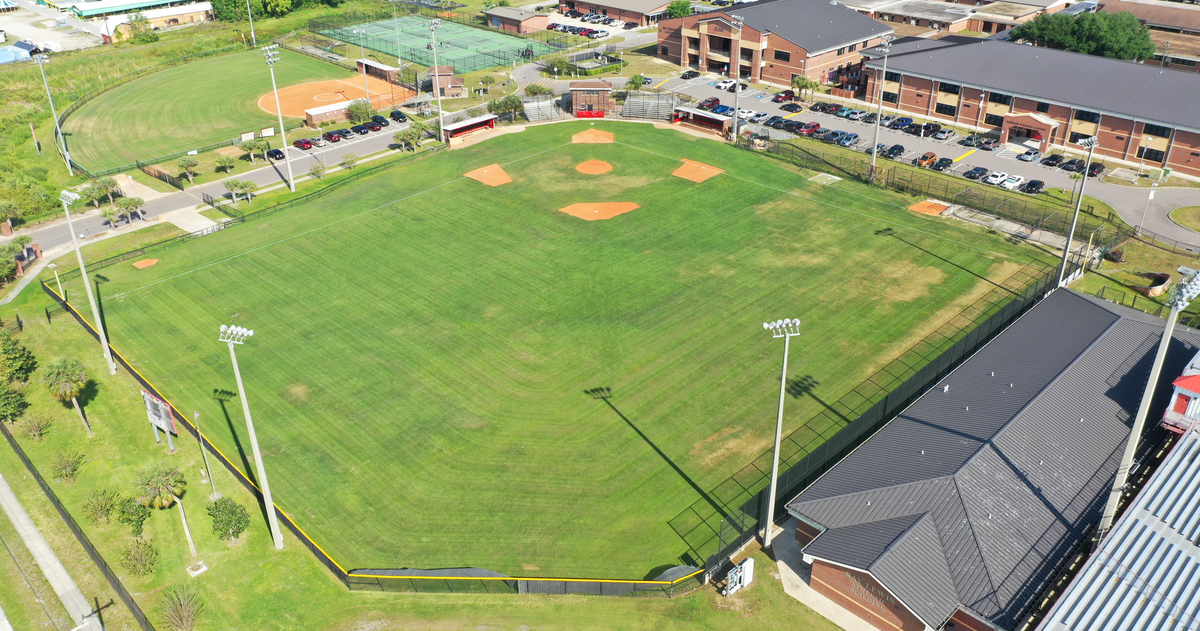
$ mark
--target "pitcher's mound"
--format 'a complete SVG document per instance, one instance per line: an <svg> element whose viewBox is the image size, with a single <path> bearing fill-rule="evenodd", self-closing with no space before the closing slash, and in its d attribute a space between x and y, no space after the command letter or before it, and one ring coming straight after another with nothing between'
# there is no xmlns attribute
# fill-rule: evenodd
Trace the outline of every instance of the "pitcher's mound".
<svg viewBox="0 0 1200 631"><path fill-rule="evenodd" d="M463 176L493 187L509 183L513 181L509 175L505 172L499 164L492 164L472 171L464 174Z"/></svg>
<svg viewBox="0 0 1200 631"><path fill-rule="evenodd" d="M144 259L133 263L133 266L138 269L144 269L154 265L158 263L160 259Z"/></svg>
<svg viewBox="0 0 1200 631"><path fill-rule="evenodd" d="M614 142L614 135L610 132L593 129L590 129L572 136L572 143L579 144L605 144Z"/></svg>
<svg viewBox="0 0 1200 631"><path fill-rule="evenodd" d="M599 174L606 173L612 170L612 167L609 163L597 160L588 160L576 166L577 171L584 174Z"/></svg>
<svg viewBox="0 0 1200 631"><path fill-rule="evenodd" d="M724 172L723 170L701 163L685 159L682 159L683 165L673 172L671 175L699 183Z"/></svg>
<svg viewBox="0 0 1200 631"><path fill-rule="evenodd" d="M936 200L928 199L908 207L908 209L919 213L935 216L940 215L951 207L950 205Z"/></svg>
<svg viewBox="0 0 1200 631"><path fill-rule="evenodd" d="M610 203L576 203L560 209L560 211L576 217L590 221L608 219L639 208L638 204L630 202L614 202Z"/></svg>

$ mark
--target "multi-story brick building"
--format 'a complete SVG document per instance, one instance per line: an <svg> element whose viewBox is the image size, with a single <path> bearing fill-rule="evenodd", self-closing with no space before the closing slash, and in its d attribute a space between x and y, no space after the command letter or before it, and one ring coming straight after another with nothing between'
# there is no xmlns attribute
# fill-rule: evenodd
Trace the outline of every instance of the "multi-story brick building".
<svg viewBox="0 0 1200 631"><path fill-rule="evenodd" d="M729 65L734 64L738 67L737 75L750 81L789 86L794 76L802 76L815 81L826 82L838 74L844 74L861 63L860 51L880 43L883 37L893 32L892 28L840 4L822 0L773 0L768 2L738 5L734 8L661 21L659 28L658 57L686 67L733 76Z"/></svg>
<svg viewBox="0 0 1200 631"><path fill-rule="evenodd" d="M878 50L866 50L866 99L874 104L882 93L883 105L917 115L1000 133L1002 142L1035 142L1041 151L1070 146L1083 137L1096 136L1100 140L1095 154L1149 167L1169 167L1179 174L1200 178L1200 74L1172 72L1155 66L1001 41L985 40L940 46L926 44L919 50L894 45L888 60L887 76L880 82L882 62Z"/></svg>

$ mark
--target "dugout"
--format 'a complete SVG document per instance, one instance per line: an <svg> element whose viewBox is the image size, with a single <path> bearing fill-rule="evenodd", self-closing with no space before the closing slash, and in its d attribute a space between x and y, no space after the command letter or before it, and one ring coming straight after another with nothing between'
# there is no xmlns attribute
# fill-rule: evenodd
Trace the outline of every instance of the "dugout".
<svg viewBox="0 0 1200 631"><path fill-rule="evenodd" d="M676 106L673 117L673 123L696 128L713 133L723 135L728 133L732 121L731 117L714 114L710 112L685 106Z"/></svg>
<svg viewBox="0 0 1200 631"><path fill-rule="evenodd" d="M364 67L366 74L389 82L393 84L399 84L398 78L399 68L390 66L366 59L356 59L358 73L364 73Z"/></svg>
<svg viewBox="0 0 1200 631"><path fill-rule="evenodd" d="M352 101L340 101L342 102L333 103L315 108L305 110L305 118L308 127L314 128L319 127L322 122L348 120L348 109Z"/></svg>
<svg viewBox="0 0 1200 631"><path fill-rule="evenodd" d="M446 137L447 143L453 145L456 140L461 141L473 135L494 129L498 120L497 114L488 114L487 115L471 118L453 123L448 124L443 127Z"/></svg>

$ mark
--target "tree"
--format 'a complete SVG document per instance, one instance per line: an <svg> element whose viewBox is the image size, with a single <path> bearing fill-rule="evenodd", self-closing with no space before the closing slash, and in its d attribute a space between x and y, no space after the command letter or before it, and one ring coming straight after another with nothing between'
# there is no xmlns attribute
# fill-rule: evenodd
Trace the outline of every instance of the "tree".
<svg viewBox="0 0 1200 631"><path fill-rule="evenodd" d="M231 172L236 163L236 159L230 155L221 154L216 157L216 162L217 168L222 169L227 174Z"/></svg>
<svg viewBox="0 0 1200 631"><path fill-rule="evenodd" d="M114 178L110 177L104 177L97 180L96 183L97 187L107 196L109 204L114 204L114 195L121 192L120 186Z"/></svg>
<svg viewBox="0 0 1200 631"><path fill-rule="evenodd" d="M352 170L356 165L360 157L355 152L346 152L343 156L339 164L344 168Z"/></svg>
<svg viewBox="0 0 1200 631"><path fill-rule="evenodd" d="M98 210L102 200L106 197L106 193L97 179L90 179L87 184L79 193L85 201L93 203Z"/></svg>
<svg viewBox="0 0 1200 631"><path fill-rule="evenodd" d="M259 186L251 180L244 180L239 183L239 188L245 195L248 203L252 204L252 196Z"/></svg>
<svg viewBox="0 0 1200 631"><path fill-rule="evenodd" d="M1041 15L1031 21L1013 28L1010 33L1010 40L1017 42L1026 42L1049 48L1125 60L1142 60L1152 57L1156 50L1147 27L1140 23L1131 13L1086 13L1075 16L1055 13Z"/></svg>
<svg viewBox="0 0 1200 631"><path fill-rule="evenodd" d="M58 358L46 366L42 381L46 386L52 396L63 402L70 400L85 427L89 437L94 436L78 402L78 398L90 380L82 363L77 360L64 358Z"/></svg>
<svg viewBox="0 0 1200 631"><path fill-rule="evenodd" d="M183 474L178 468L166 463L156 463L144 468L138 472L135 482L137 493L137 501L142 505L150 508L163 509L168 508L174 504L178 507L184 530L192 557L196 555L196 550L191 536L181 498L186 486L186 481Z"/></svg>
<svg viewBox="0 0 1200 631"><path fill-rule="evenodd" d="M131 221L132 215L136 212L137 206L137 202L142 200L139 198L125 198L123 197L116 200L116 206L118 210L119 216L124 216L127 224Z"/></svg>
<svg viewBox="0 0 1200 631"><path fill-rule="evenodd" d="M284 15L291 11L292 7L292 0L266 0L264 1L266 11L271 15L276 17Z"/></svg>
<svg viewBox="0 0 1200 631"><path fill-rule="evenodd" d="M114 228L116 227L116 219L119 214L118 209L112 206L104 208L101 212L102 217Z"/></svg>
<svg viewBox="0 0 1200 631"><path fill-rule="evenodd" d="M640 73L631 77L625 85L625 90L638 90L642 88L644 84L644 77Z"/></svg>
<svg viewBox="0 0 1200 631"><path fill-rule="evenodd" d="M146 203L144 199L139 197L131 197L122 199L127 200L129 209L140 216ZM127 214L127 221L129 220L129 216Z"/></svg>
<svg viewBox="0 0 1200 631"><path fill-rule="evenodd" d="M226 179L223 183L225 188L231 193L233 204L236 207L238 200L238 195L242 187L242 182L235 179Z"/></svg>
<svg viewBox="0 0 1200 631"><path fill-rule="evenodd" d="M157 42L160 36L154 32L154 27L143 13L138 12L129 15L128 21L132 34L132 40L136 43L144 44Z"/></svg>
<svg viewBox="0 0 1200 631"><path fill-rule="evenodd" d="M259 139L254 139L237 143L236 146L240 149L248 153L251 163L254 164L255 157L255 153L262 153L260 151L265 143Z"/></svg>
<svg viewBox="0 0 1200 631"><path fill-rule="evenodd" d="M495 83L495 77L489 74L490 75L485 75L480 78L480 82L484 87L484 91L490 94L490 89L491 85Z"/></svg>
<svg viewBox="0 0 1200 631"><path fill-rule="evenodd" d="M416 132L418 139L424 137L430 130L430 126L426 122L414 119L410 119L410 125L409 129Z"/></svg>
<svg viewBox="0 0 1200 631"><path fill-rule="evenodd" d="M0 420L7 421L10 425L15 423L24 413L28 406L22 391L15 388L8 381L0 381Z"/></svg>
<svg viewBox="0 0 1200 631"><path fill-rule="evenodd" d="M199 165L199 161L195 158L191 156L182 156L177 163L177 168L185 174L189 181L189 183L194 183L194 176Z"/></svg>
<svg viewBox="0 0 1200 631"><path fill-rule="evenodd" d="M324 164L318 162L314 162L309 170L309 174L318 179L322 181L327 169Z"/></svg>
<svg viewBox="0 0 1200 631"><path fill-rule="evenodd" d="M37 368L37 361L32 352L18 341L12 333L6 330L0 330L0 374L7 382L27 382L29 375Z"/></svg>
<svg viewBox="0 0 1200 631"><path fill-rule="evenodd" d="M525 87L525 92L526 96L535 97L533 96L553 95L553 90L539 84L534 83Z"/></svg>
<svg viewBox="0 0 1200 631"><path fill-rule="evenodd" d="M687 0L672 0L667 6L667 13L669 18L680 18L692 15L691 3Z"/></svg>
<svg viewBox="0 0 1200 631"><path fill-rule="evenodd" d="M207 511L213 520L213 533L221 539L235 540L250 526L249 514L244 506L227 497L223 497L208 505Z"/></svg>
<svg viewBox="0 0 1200 631"><path fill-rule="evenodd" d="M794 75L792 79L791 84L793 90L797 96L802 98L804 92L807 91L811 94L820 84L816 81L809 79L802 75Z"/></svg>
<svg viewBox="0 0 1200 631"><path fill-rule="evenodd" d="M350 122L357 125L369 121L375 115L375 111L367 100L365 98L352 101L347 110Z"/></svg>

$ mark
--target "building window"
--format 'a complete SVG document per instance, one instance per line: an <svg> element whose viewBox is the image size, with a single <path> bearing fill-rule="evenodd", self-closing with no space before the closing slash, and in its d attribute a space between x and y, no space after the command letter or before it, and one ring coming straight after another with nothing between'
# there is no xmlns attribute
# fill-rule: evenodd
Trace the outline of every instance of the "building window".
<svg viewBox="0 0 1200 631"><path fill-rule="evenodd" d="M959 94L961 90L961 86L956 84L946 83L939 83L939 91L944 93L951 94Z"/></svg>
<svg viewBox="0 0 1200 631"><path fill-rule="evenodd" d="M1073 144L1078 144L1080 140L1082 140L1091 137L1091 134L1082 133L1076 132L1071 132L1069 136L1069 142Z"/></svg>
<svg viewBox="0 0 1200 631"><path fill-rule="evenodd" d="M1077 120L1094 123L1099 123L1100 119L1100 113L1081 110L1077 110L1074 118Z"/></svg>
<svg viewBox="0 0 1200 631"><path fill-rule="evenodd" d="M1038 102L1036 109L1036 111L1041 113L1045 113L1049 112L1050 104L1045 102Z"/></svg>
<svg viewBox="0 0 1200 631"><path fill-rule="evenodd" d="M849 46L849 52L855 52L855 51L857 48L857 44L853 44Z"/></svg>
<svg viewBox="0 0 1200 631"><path fill-rule="evenodd" d="M986 114L984 118L984 123L991 126L1000 127L1004 124L1004 117L999 115L991 114Z"/></svg>
<svg viewBox="0 0 1200 631"><path fill-rule="evenodd" d="M896 72L887 72L885 75L885 81L899 82L901 79L900 73Z"/></svg>
<svg viewBox="0 0 1200 631"><path fill-rule="evenodd" d="M661 45L661 53L664 54L669 54L669 49L667 45L663 45L662 47Z"/></svg>
<svg viewBox="0 0 1200 631"><path fill-rule="evenodd" d="M935 110L937 113L949 116L955 116L957 108L951 105L940 103L938 103L935 108Z"/></svg>
<svg viewBox="0 0 1200 631"><path fill-rule="evenodd" d="M1160 150L1149 149L1144 147L1138 147L1137 156L1139 159L1143 159L1147 161L1162 163L1165 159L1165 153Z"/></svg>
<svg viewBox="0 0 1200 631"><path fill-rule="evenodd" d="M1172 58L1168 61L1170 65L1176 65L1192 67L1196 66L1196 61L1194 60L1178 58Z"/></svg>
<svg viewBox="0 0 1200 631"><path fill-rule="evenodd" d="M886 92L886 91L882 93L882 98L884 102L894 103L898 102L898 93Z"/></svg>
<svg viewBox="0 0 1200 631"><path fill-rule="evenodd" d="M789 51L775 50L774 53L774 59L778 61L786 62L790 62L791 58L791 54Z"/></svg>
<svg viewBox="0 0 1200 631"><path fill-rule="evenodd" d="M996 103L1006 105L1010 105L1012 100L1012 96L1003 94L994 93L990 93L989 98L989 102Z"/></svg>
<svg viewBox="0 0 1200 631"><path fill-rule="evenodd" d="M838 49L836 54L839 56L844 55L846 51L847 50L843 47Z"/></svg>
<svg viewBox="0 0 1200 631"><path fill-rule="evenodd" d="M1171 128L1159 125L1156 125L1147 123L1144 127L1144 133L1149 135L1166 138L1170 137L1173 131Z"/></svg>

